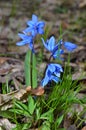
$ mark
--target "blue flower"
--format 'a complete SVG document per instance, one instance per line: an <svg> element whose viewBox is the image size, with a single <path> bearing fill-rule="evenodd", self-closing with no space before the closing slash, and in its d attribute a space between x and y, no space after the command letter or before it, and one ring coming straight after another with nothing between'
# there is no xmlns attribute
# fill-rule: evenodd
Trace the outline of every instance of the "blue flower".
<svg viewBox="0 0 86 130"><path fill-rule="evenodd" d="M61 66L62 65L52 63L50 64L49 64L46 70L45 76L43 80L42 79L41 84L43 87L50 82L53 81L57 83L60 81L60 75L62 71L63 73L63 70Z"/></svg>
<svg viewBox="0 0 86 130"><path fill-rule="evenodd" d="M50 39L46 40L46 43L42 37L42 40L43 44L47 50L51 52L52 53L51 56L53 56L55 58L61 59L60 55L63 54L63 51L59 45L60 44L56 44L55 37L54 36L50 37Z"/></svg>
<svg viewBox="0 0 86 130"><path fill-rule="evenodd" d="M27 35L20 33L18 34L19 36L22 40L22 41L16 43L16 45L21 46L28 44L31 50L34 52L33 43L33 37L31 35Z"/></svg>
<svg viewBox="0 0 86 130"><path fill-rule="evenodd" d="M28 27L22 32L27 33L29 33L27 32L32 33L30 34L34 37L38 34L44 34L44 30L43 29L45 25L46 24L42 21L38 21L38 17L37 16L33 14L32 16L32 20L28 21L27 24L29 27Z"/></svg>
<svg viewBox="0 0 86 130"><path fill-rule="evenodd" d="M67 51L71 52L72 51L77 48L77 45L73 43L69 42L65 41L67 42L63 42L64 47L68 50Z"/></svg>
<svg viewBox="0 0 86 130"><path fill-rule="evenodd" d="M64 41L61 39L58 43L58 44L61 48L63 46L67 51L71 52L78 47L76 44L66 41Z"/></svg>
<svg viewBox="0 0 86 130"><path fill-rule="evenodd" d="M45 47L48 51L52 52L55 46L55 39L53 35L52 37L49 38L51 39L46 40L46 43L42 37L42 41Z"/></svg>

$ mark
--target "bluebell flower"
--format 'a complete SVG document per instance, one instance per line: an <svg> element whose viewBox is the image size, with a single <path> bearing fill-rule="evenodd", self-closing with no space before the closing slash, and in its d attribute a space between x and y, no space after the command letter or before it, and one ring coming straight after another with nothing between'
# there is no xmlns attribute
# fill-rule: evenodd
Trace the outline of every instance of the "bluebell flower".
<svg viewBox="0 0 86 130"><path fill-rule="evenodd" d="M27 24L29 27L28 27L22 32L27 33L32 33L30 34L34 37L38 34L44 34L44 30L43 29L45 25L46 24L42 21L38 21L38 17L37 16L33 14L32 16L32 20L28 21Z"/></svg>
<svg viewBox="0 0 86 130"><path fill-rule="evenodd" d="M57 45L56 45L52 52L52 55L50 56L52 56L56 59L62 60L64 59L60 56L64 53L64 50L62 49Z"/></svg>
<svg viewBox="0 0 86 130"><path fill-rule="evenodd" d="M78 47L76 44L66 41L63 41L62 39L58 42L59 46L63 47L62 46L68 51L71 52Z"/></svg>
<svg viewBox="0 0 86 130"><path fill-rule="evenodd" d="M48 51L52 52L55 46L55 39L53 35L52 37L49 38L51 39L46 40L46 43L42 37L42 41L45 47Z"/></svg>
<svg viewBox="0 0 86 130"><path fill-rule="evenodd" d="M77 45L73 43L69 42L68 43L67 41L63 43L64 46L66 50L70 52L77 48Z"/></svg>
<svg viewBox="0 0 86 130"><path fill-rule="evenodd" d="M62 71L63 73L63 70L61 66L62 65L52 63L50 64L49 64L46 70L44 79L41 81L41 84L43 87L50 82L53 81L57 83L60 81L60 75Z"/></svg>
<svg viewBox="0 0 86 130"><path fill-rule="evenodd" d="M51 56L53 56L55 58L61 59L60 55L61 57L61 53L62 55L64 51L63 51L59 45L60 44L57 44L54 36L50 37L50 39L46 40L46 43L42 37L42 40L43 44L47 50L51 52Z"/></svg>
<svg viewBox="0 0 86 130"><path fill-rule="evenodd" d="M28 44L31 50L34 52L33 43L33 37L31 35L27 35L20 33L18 33L19 37L23 40L18 42L17 41L16 45L21 46Z"/></svg>

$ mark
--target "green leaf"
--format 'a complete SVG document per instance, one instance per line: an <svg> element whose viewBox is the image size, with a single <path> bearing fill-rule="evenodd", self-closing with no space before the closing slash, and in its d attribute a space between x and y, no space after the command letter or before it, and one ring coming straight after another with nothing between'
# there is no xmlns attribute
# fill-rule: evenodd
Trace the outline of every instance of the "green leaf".
<svg viewBox="0 0 86 130"><path fill-rule="evenodd" d="M28 130L30 128L31 124L32 123L24 124L20 124L18 123L16 127L11 130Z"/></svg>
<svg viewBox="0 0 86 130"><path fill-rule="evenodd" d="M29 111L27 105L26 105L20 101L15 101L14 104L14 108L13 108L9 111L17 113L18 115L18 113L24 115L24 114L28 116L31 116Z"/></svg>
<svg viewBox="0 0 86 130"><path fill-rule="evenodd" d="M22 110L24 110L28 111L28 109L27 105L26 105L20 101L15 101L14 103L16 107Z"/></svg>
<svg viewBox="0 0 86 130"><path fill-rule="evenodd" d="M31 50L28 50L25 58L25 80L27 88L29 86L33 87L31 88L36 88L37 86L37 74L36 61L36 57L34 53L33 54Z"/></svg>
<svg viewBox="0 0 86 130"><path fill-rule="evenodd" d="M47 125L43 125L41 130L50 130L50 129Z"/></svg>
<svg viewBox="0 0 86 130"><path fill-rule="evenodd" d="M56 127L58 127L61 123L64 117L64 115L63 115L59 117L58 117L55 123Z"/></svg>
<svg viewBox="0 0 86 130"><path fill-rule="evenodd" d="M37 108L36 111L36 119L39 120L40 118L40 108Z"/></svg>
<svg viewBox="0 0 86 130"><path fill-rule="evenodd" d="M67 130L64 128L59 128L56 130Z"/></svg>
<svg viewBox="0 0 86 130"><path fill-rule="evenodd" d="M20 124L16 124L18 125L14 128L11 129L13 130L22 130L22 128Z"/></svg>
<svg viewBox="0 0 86 130"><path fill-rule="evenodd" d="M40 119L45 119L49 121L50 122L54 121L53 120L53 110L54 109L50 110L41 115Z"/></svg>
<svg viewBox="0 0 86 130"><path fill-rule="evenodd" d="M31 115L32 113L33 115L34 110L36 106L36 105L33 98L31 97L33 96L29 96L28 99L28 109Z"/></svg>
<svg viewBox="0 0 86 130"><path fill-rule="evenodd" d="M10 119L13 119L14 121L14 113L6 110L7 111L1 111L0 109L0 116Z"/></svg>
<svg viewBox="0 0 86 130"><path fill-rule="evenodd" d="M23 115L31 117L29 113L29 112L23 110L17 109L11 109L10 111L20 115Z"/></svg>
<svg viewBox="0 0 86 130"><path fill-rule="evenodd" d="M23 124L23 126L22 130L28 130L26 129L30 128L31 124L27 123L29 124Z"/></svg>
<svg viewBox="0 0 86 130"><path fill-rule="evenodd" d="M37 86L37 74L36 61L36 57L34 53L32 53L32 88L36 88Z"/></svg>
<svg viewBox="0 0 86 130"><path fill-rule="evenodd" d="M25 58L25 80L27 88L29 86L31 86L31 55L32 51L30 50L28 50Z"/></svg>
<svg viewBox="0 0 86 130"><path fill-rule="evenodd" d="M50 127L50 123L46 121L44 122L43 123L41 130L51 130Z"/></svg>

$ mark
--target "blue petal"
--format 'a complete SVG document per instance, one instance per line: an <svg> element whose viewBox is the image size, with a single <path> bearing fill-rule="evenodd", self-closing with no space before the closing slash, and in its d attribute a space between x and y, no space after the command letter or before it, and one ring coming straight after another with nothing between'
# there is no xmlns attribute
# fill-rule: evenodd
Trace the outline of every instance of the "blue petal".
<svg viewBox="0 0 86 130"><path fill-rule="evenodd" d="M48 49L48 47L43 38L41 38L42 42L46 49Z"/></svg>
<svg viewBox="0 0 86 130"><path fill-rule="evenodd" d="M40 34L44 34L44 30L42 28L38 28L38 33Z"/></svg>
<svg viewBox="0 0 86 130"><path fill-rule="evenodd" d="M26 41L19 41L21 42L17 42L16 45L18 46L22 46L27 44Z"/></svg>
<svg viewBox="0 0 86 130"><path fill-rule="evenodd" d="M41 86L43 86L43 87L50 81L48 77L46 76L41 82Z"/></svg>
<svg viewBox="0 0 86 130"><path fill-rule="evenodd" d="M49 40L48 46L48 50L53 51L55 43L55 39L53 35Z"/></svg>
<svg viewBox="0 0 86 130"><path fill-rule="evenodd" d="M34 13L32 16L32 21L36 23L37 21L38 23L38 18Z"/></svg>
<svg viewBox="0 0 86 130"><path fill-rule="evenodd" d="M29 43L29 44L32 43L33 43L33 37L31 35L29 36L25 34L20 33L17 35L19 35L22 40L22 41L15 43L19 46L22 46Z"/></svg>
<svg viewBox="0 0 86 130"><path fill-rule="evenodd" d="M55 53L58 49L58 45L55 45L53 50L52 53Z"/></svg>
<svg viewBox="0 0 86 130"><path fill-rule="evenodd" d="M45 22L41 21L40 20L37 24L38 28L43 28L45 26Z"/></svg>
<svg viewBox="0 0 86 130"><path fill-rule="evenodd" d="M53 64L49 64L48 66L48 70L50 70L52 72L56 71L55 70L55 65Z"/></svg>
<svg viewBox="0 0 86 130"><path fill-rule="evenodd" d="M63 72L62 66L59 64L55 64L55 68L56 67L61 71L59 72Z"/></svg>
<svg viewBox="0 0 86 130"><path fill-rule="evenodd" d="M54 52L53 50L52 56L56 59L56 58L60 60L62 60L61 55L65 52L61 49L58 50Z"/></svg>
<svg viewBox="0 0 86 130"><path fill-rule="evenodd" d="M35 37L37 34L37 30L35 29L33 29L32 32L31 32L33 37Z"/></svg>
<svg viewBox="0 0 86 130"><path fill-rule="evenodd" d="M21 34L23 33L18 33L18 35L19 35L21 39L28 41L28 40L31 41L33 39L31 35Z"/></svg>
<svg viewBox="0 0 86 130"><path fill-rule="evenodd" d="M25 33L32 32L33 28L34 27L28 27L24 30L22 31Z"/></svg>
<svg viewBox="0 0 86 130"><path fill-rule="evenodd" d="M33 25L34 27L34 22L32 21L27 21L27 25L32 27Z"/></svg>
<svg viewBox="0 0 86 130"><path fill-rule="evenodd" d="M58 77L60 77L61 73L60 75L60 72L54 72L54 74Z"/></svg>
<svg viewBox="0 0 86 130"><path fill-rule="evenodd" d="M52 80L57 83L58 83L59 79L58 77L54 76L52 76L51 79Z"/></svg>
<svg viewBox="0 0 86 130"><path fill-rule="evenodd" d="M26 37L26 35L21 33L18 33L18 35L21 39L25 39Z"/></svg>
<svg viewBox="0 0 86 130"><path fill-rule="evenodd" d="M67 50L71 52L72 51L77 48L77 45L73 43L69 42L64 42L64 46Z"/></svg>
<svg viewBox="0 0 86 130"><path fill-rule="evenodd" d="M46 72L46 76L48 76L50 78L52 74L52 72L51 71L47 69Z"/></svg>

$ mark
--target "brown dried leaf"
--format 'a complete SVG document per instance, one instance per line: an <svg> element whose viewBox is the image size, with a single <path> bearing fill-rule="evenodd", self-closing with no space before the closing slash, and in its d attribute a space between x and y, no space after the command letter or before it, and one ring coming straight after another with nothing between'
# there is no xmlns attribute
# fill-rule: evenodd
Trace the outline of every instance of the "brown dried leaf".
<svg viewBox="0 0 86 130"><path fill-rule="evenodd" d="M1 69L0 70L0 75L5 75L9 73L12 69L13 68L6 68L8 69L3 68Z"/></svg>
<svg viewBox="0 0 86 130"><path fill-rule="evenodd" d="M31 90L31 94L33 95L40 96L44 94L44 87L43 89L40 85L38 88L34 89Z"/></svg>
<svg viewBox="0 0 86 130"><path fill-rule="evenodd" d="M4 57L0 57L0 64L1 62L0 67L0 83L5 83L8 78L8 81L11 80L11 79L17 77L15 76L19 77L23 77L23 62L20 60L12 58ZM10 75L7 75L8 74Z"/></svg>
<svg viewBox="0 0 86 130"><path fill-rule="evenodd" d="M86 6L86 0L81 0L80 5L79 3L79 8L82 8Z"/></svg>
<svg viewBox="0 0 86 130"><path fill-rule="evenodd" d="M5 110L11 107L12 107L13 102L11 101L15 99L25 102L27 101L28 94L35 95L36 96L40 96L44 94L44 87L43 89L40 85L38 88L32 89L30 88L32 87L27 87L26 90L24 89L17 90L13 92L6 94L0 94L0 108L1 110Z"/></svg>
<svg viewBox="0 0 86 130"><path fill-rule="evenodd" d="M1 65L6 62L9 58L1 57L0 58L0 65Z"/></svg>
<svg viewBox="0 0 86 130"><path fill-rule="evenodd" d="M86 126L85 126L80 130L86 130Z"/></svg>
<svg viewBox="0 0 86 130"><path fill-rule="evenodd" d="M31 89L31 86L30 86L26 88L26 91L32 95L40 96L44 94L44 88L43 88L40 86L34 89Z"/></svg>
<svg viewBox="0 0 86 130"><path fill-rule="evenodd" d="M1 110L5 110L11 107L12 107L13 101L11 100L17 99L23 101L25 101L27 98L28 92L27 94L26 90L22 89L18 90L17 90L13 92L6 94L0 94L0 108Z"/></svg>

